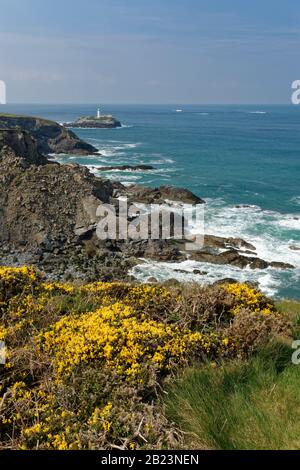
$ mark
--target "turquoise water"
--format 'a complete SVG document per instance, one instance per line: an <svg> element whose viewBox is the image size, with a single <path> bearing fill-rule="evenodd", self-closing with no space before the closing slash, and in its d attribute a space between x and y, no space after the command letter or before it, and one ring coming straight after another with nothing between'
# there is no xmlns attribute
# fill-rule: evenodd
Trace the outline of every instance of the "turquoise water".
<svg viewBox="0 0 300 470"><path fill-rule="evenodd" d="M205 219L207 233L244 237L257 247L258 255L264 259L290 262L297 266L296 270L283 272L278 270L251 271L219 266L204 266L208 272L208 279L213 280L223 277L236 277L242 280L249 279L259 282L262 289L271 295L300 298L300 252L291 248L300 248L300 106L242 106L160 105L154 106L112 105L103 107L103 113L111 113L121 120L124 126L120 129L76 129L77 134L98 148L101 155L82 157L59 156L59 162L77 162L88 166L96 174L98 166L129 164L151 164L156 168L149 172L112 172L104 174L112 179L120 180L126 184L137 183L149 185L153 187L163 184L170 184L185 187L207 200ZM24 106L11 105L1 107L2 111L37 115L62 122L71 121L82 115L96 114L97 105L54 105ZM192 273L186 275L172 271L179 266L149 263L136 269L135 274L142 279L154 274L158 278L171 277L193 279ZM189 271L195 269L195 264L189 261L180 266ZM175 108L182 108L182 113L175 112ZM245 204L249 207L235 207Z"/></svg>

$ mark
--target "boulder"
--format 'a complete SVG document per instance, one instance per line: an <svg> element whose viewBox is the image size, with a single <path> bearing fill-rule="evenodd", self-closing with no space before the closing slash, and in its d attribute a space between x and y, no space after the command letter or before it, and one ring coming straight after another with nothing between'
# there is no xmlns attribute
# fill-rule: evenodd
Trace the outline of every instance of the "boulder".
<svg viewBox="0 0 300 470"><path fill-rule="evenodd" d="M196 261L222 265L227 264L241 268L249 267L252 269L265 269L269 267L279 268L284 269L291 269L295 267L287 263L273 262L269 262L264 260L257 257L246 256L242 254L237 250L233 249L221 252L213 252L208 249L203 248L205 249L191 253L190 257Z"/></svg>
<svg viewBox="0 0 300 470"><path fill-rule="evenodd" d="M126 196L130 202L134 203L157 204L163 204L169 201L174 201L182 203L191 204L203 204L206 202L188 190L183 188L179 188L172 186L162 186L153 189L151 188L138 185L133 185L126 187L119 185L117 189L117 196Z"/></svg>
<svg viewBox="0 0 300 470"><path fill-rule="evenodd" d="M270 263L270 266L274 268L281 269L293 269L296 267L289 263L274 261Z"/></svg>
<svg viewBox="0 0 300 470"><path fill-rule="evenodd" d="M248 242L240 238L228 237L223 237L206 234L205 233L204 240L204 247L210 247L222 249L231 249L229 248L239 249L244 248L251 251L255 251L256 250L255 246Z"/></svg>

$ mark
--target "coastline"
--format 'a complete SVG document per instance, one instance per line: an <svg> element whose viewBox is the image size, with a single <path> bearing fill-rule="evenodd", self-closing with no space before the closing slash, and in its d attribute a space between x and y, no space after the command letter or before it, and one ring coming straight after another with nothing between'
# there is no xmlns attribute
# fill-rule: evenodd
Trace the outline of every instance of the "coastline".
<svg viewBox="0 0 300 470"><path fill-rule="evenodd" d="M126 187L135 182L147 186L149 180L159 181L169 183L178 177L177 163L172 155L151 155L147 160L144 152L145 142L132 137L138 130L136 123L135 127L130 127L122 133L122 137L118 134L118 130L92 130L78 130L78 135L97 147L97 155L81 157L74 155L69 156L59 155L55 158L62 163L79 163L91 169L93 173L97 174L97 167L93 168L93 158L100 166L127 165L129 161L131 165L147 164L151 162L154 170L125 171L121 172L117 168L105 173L113 183L121 179ZM199 191L206 201L206 233L227 237L236 235L252 243L257 249L258 257L270 261L283 261L292 264L299 256L299 252L290 249L294 242L279 243L270 232L269 239L265 238L265 234L256 234L252 231L255 227L254 223L259 222L262 226L268 223L269 227L277 228L284 224L297 227L297 221L294 215L283 215L279 212L265 210L252 204L246 204L238 198L232 206L225 205L221 200L205 197L207 185L203 183ZM190 270L208 271L210 281L214 282L224 278L232 278L236 277L241 281L249 279L253 282L259 282L261 287L266 293L278 297L283 282L292 286L292 278L297 276L298 268L289 274L270 268L259 270L241 270L234 267L213 264L207 265L200 263L191 267L185 266L186 262L167 272L163 269L165 275L164 279L157 276L156 260L152 267L148 264L149 269L148 276L153 278L157 277L162 280L167 279L171 277L181 281L187 280L205 282L204 277L198 274L194 274ZM137 278L141 280L147 280L146 265L144 261ZM288 292L280 295L286 297L294 297L293 292L297 292L296 282L294 291L289 288ZM130 270L130 275L136 272L134 265ZM134 122L123 120L121 121L128 122L129 126L134 126ZM221 220L221 224L215 223ZM245 228L241 229L243 223Z"/></svg>

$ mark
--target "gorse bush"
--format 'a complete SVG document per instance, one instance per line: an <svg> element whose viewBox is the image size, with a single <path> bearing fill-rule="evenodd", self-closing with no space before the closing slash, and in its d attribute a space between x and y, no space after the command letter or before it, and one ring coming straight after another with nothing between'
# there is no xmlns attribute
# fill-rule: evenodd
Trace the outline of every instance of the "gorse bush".
<svg viewBox="0 0 300 470"><path fill-rule="evenodd" d="M0 267L0 311L3 311L11 298L17 297L31 292L37 284L39 280L39 277L37 273L33 268L27 267L16 268Z"/></svg>
<svg viewBox="0 0 300 470"><path fill-rule="evenodd" d="M170 369L171 364L180 363L186 360L187 354L195 354L198 349L208 353L212 349L213 339L211 335L205 336L200 333L181 329L174 325L168 325L147 319L143 315L137 316L133 308L121 303L115 303L91 313L66 317L55 323L51 328L36 337L39 349L50 354L53 359L53 366L57 377L69 375L77 365L95 361L101 366L114 370L117 374L142 382L147 370L153 368L163 371Z"/></svg>
<svg viewBox="0 0 300 470"><path fill-rule="evenodd" d="M174 376L178 369L194 363L212 360L215 364L223 357L247 356L274 334L289 334L289 326L284 317L276 312L274 305L253 287L243 284L202 287L196 285L168 287L161 285L99 282L81 285L45 282L36 270L25 268L0 268L1 317L0 337L7 345L7 362L0 370L0 444L2 448L43 449L102 449L177 448L183 446L183 434L165 417L161 403L161 390Z"/></svg>

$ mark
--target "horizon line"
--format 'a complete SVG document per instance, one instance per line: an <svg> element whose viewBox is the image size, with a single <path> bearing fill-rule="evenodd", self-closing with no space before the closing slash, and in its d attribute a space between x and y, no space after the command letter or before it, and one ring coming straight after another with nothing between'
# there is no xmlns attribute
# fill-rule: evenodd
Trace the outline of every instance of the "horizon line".
<svg viewBox="0 0 300 470"><path fill-rule="evenodd" d="M51 106L60 105L79 106L77 105L112 106L120 105L145 106L289 106L287 105L295 106L292 102L280 103L218 103L181 103L175 102L155 103L123 102L118 103L104 102L100 102L95 101L95 102L44 102L9 102L5 104L0 104L0 108L5 106L16 105L46 105Z"/></svg>

